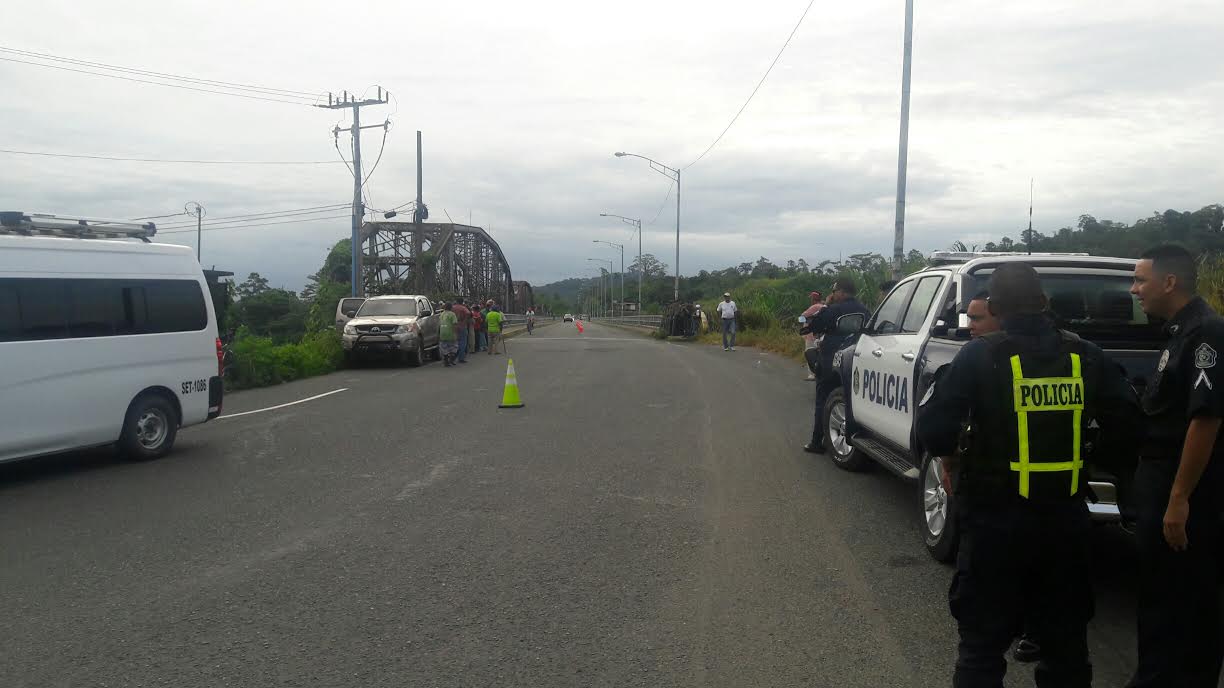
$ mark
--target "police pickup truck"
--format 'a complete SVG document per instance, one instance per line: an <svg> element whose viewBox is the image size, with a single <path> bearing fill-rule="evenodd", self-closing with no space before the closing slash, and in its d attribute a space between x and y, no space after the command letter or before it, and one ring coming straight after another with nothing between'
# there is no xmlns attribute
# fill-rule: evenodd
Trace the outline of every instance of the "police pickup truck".
<svg viewBox="0 0 1224 688"><path fill-rule="evenodd" d="M838 321L838 331L855 335L834 355L832 369L823 373L836 377L824 407L825 442L834 464L848 471L863 471L877 463L917 485L920 492L920 530L929 553L942 562L955 556L957 537L954 519L949 518L952 496L946 493L940 479L941 459L926 452L915 437L916 408L969 337L966 307L975 295L986 289L992 270L1009 261L1024 261L1038 270L1057 325L1101 346L1112 360L1124 367L1128 378L1139 394L1154 371L1164 339L1129 292L1136 260L1063 254L999 254L935 252L931 266L900 281L866 322L862 315L845 315ZM1090 511L1095 521L1120 521L1126 513L1128 467L1115 467L1111 474L1098 465L1089 472Z"/></svg>

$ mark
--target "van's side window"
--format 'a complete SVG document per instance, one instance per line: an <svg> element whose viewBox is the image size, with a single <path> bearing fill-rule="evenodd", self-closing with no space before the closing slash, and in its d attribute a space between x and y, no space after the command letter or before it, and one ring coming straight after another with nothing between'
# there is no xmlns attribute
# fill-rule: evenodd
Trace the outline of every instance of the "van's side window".
<svg viewBox="0 0 1224 688"><path fill-rule="evenodd" d="M0 278L0 341L22 341L195 331L203 330L207 325L207 312L202 290L198 282L187 280L76 279Z"/></svg>

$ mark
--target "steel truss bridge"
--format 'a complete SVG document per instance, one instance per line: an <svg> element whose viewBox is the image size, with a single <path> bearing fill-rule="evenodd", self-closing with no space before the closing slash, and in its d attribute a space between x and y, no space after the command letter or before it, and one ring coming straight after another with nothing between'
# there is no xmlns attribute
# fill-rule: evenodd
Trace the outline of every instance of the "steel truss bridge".
<svg viewBox="0 0 1224 688"><path fill-rule="evenodd" d="M453 223L405 222L365 222L361 230L361 266L365 295L400 293L424 294L433 297L463 297L469 301L495 299L509 312L523 313L534 301L529 283L513 281L509 264L498 244L483 228Z"/></svg>

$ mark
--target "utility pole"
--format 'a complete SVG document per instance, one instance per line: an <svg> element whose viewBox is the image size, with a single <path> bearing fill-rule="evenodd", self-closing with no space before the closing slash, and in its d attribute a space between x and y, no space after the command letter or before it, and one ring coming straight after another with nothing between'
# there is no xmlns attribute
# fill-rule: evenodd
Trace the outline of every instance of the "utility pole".
<svg viewBox="0 0 1224 688"><path fill-rule="evenodd" d="M184 207L188 215L195 214L197 221L197 262L201 261L202 247L202 219L204 215L204 208L197 202L191 201Z"/></svg>
<svg viewBox="0 0 1224 688"><path fill-rule="evenodd" d="M365 212L362 196L363 179L362 179L360 133L363 128L386 128L389 123L364 127L360 126L360 108L364 106L384 104L388 102L384 96L391 95L378 86L378 98L372 99L357 100L344 91L341 98L337 100L329 91L329 104L315 106L327 109L351 108L353 115L353 124L349 131L352 136L354 189L352 209L352 225L351 240L352 244L351 295L357 297L364 295L364 287L362 273L362 244L360 236L360 230ZM333 129L333 134L336 139L342 130L338 126Z"/></svg>
<svg viewBox="0 0 1224 688"><path fill-rule="evenodd" d="M896 211L893 265L893 278L900 278L903 257L905 210L909 120L913 21L913 0L906 0L905 13L904 46L900 135L897 184Z"/></svg>
<svg viewBox="0 0 1224 688"><path fill-rule="evenodd" d="M1032 255L1032 244L1033 232L1032 225L1033 203L1033 197L1034 179L1031 177L1030 184L1030 201L1028 225L1027 236L1028 255Z"/></svg>

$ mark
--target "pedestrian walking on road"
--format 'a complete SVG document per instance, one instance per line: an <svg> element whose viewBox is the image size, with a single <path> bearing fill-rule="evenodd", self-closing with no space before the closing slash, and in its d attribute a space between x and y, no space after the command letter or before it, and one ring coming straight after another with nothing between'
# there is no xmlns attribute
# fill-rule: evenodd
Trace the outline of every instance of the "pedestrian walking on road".
<svg viewBox="0 0 1224 688"><path fill-rule="evenodd" d="M443 303L441 313L439 317L439 344L445 366L450 367L455 365L455 359L459 350L457 326L458 318L453 310L452 303Z"/></svg>
<svg viewBox="0 0 1224 688"><path fill-rule="evenodd" d="M1221 615L1218 581L1220 564L1221 508L1224 503L1224 444L1220 437L1224 407L1224 371L1217 358L1224 349L1224 321L1196 292L1197 274L1195 257L1179 246L1161 246L1143 253L1136 266L1132 290L1147 314L1164 320L1164 332L1169 338L1142 401L1148 423L1135 476L1137 511L1135 538L1140 555L1138 578L1138 665L1128 687L1216 688L1222 659Z"/></svg>
<svg viewBox="0 0 1224 688"><path fill-rule="evenodd" d="M735 303L731 298L730 293L723 293L724 300L718 304L717 309L721 319L722 335L722 339L724 351L734 351L737 327L736 318L738 308Z"/></svg>
<svg viewBox="0 0 1224 688"><path fill-rule="evenodd" d="M1106 358L1100 348L1068 332L1057 330L1046 313L1047 302L1037 271L1025 263L1009 262L996 269L990 279L990 310L1002 320L1003 330L976 338L964 345L918 410L917 433L921 443L932 455L945 457L943 483L954 495L955 518L961 533L956 571L949 592L949 609L958 623L959 641L953 688L1001 688L1006 671L1005 653L1027 621L1041 647L1041 658L1035 670L1036 686L1087 688L1092 680L1086 629L1094 613L1090 560L1092 526L1085 501L1088 471L1085 438L1097 437L1097 455L1117 460L1133 449L1139 406L1122 370Z"/></svg>
<svg viewBox="0 0 1224 688"><path fill-rule="evenodd" d="M503 315L491 299L488 303L488 310L485 315L486 324L488 332L488 354L490 355L503 353L505 345L502 339L503 321ZM503 352L496 351L499 340L502 344Z"/></svg>
<svg viewBox="0 0 1224 688"><path fill-rule="evenodd" d="M819 344L823 335L810 332L802 335L805 345L804 357L809 369L808 381L817 381L817 369L820 351ZM801 327L806 325L821 310L825 307L824 296L818 291L813 291L809 293L810 305L800 316Z"/></svg>
<svg viewBox="0 0 1224 688"><path fill-rule="evenodd" d="M825 449L824 407L826 398L842 383L837 376L830 374L834 354L844 345L848 335L837 335L836 328L838 319L844 315L861 314L866 318L870 313L857 298L857 286L851 279L843 279L835 283L828 300L828 305L817 312L801 330L801 334L814 334L821 337L820 354L816 368L818 375L815 403L814 424L810 442L802 448L808 453L823 453Z"/></svg>
<svg viewBox="0 0 1224 688"><path fill-rule="evenodd" d="M471 324L472 313L464 304L463 300L459 299L452 305L452 309L457 318L458 347L457 360L460 363L467 363L466 357L468 352L469 340L469 331Z"/></svg>

